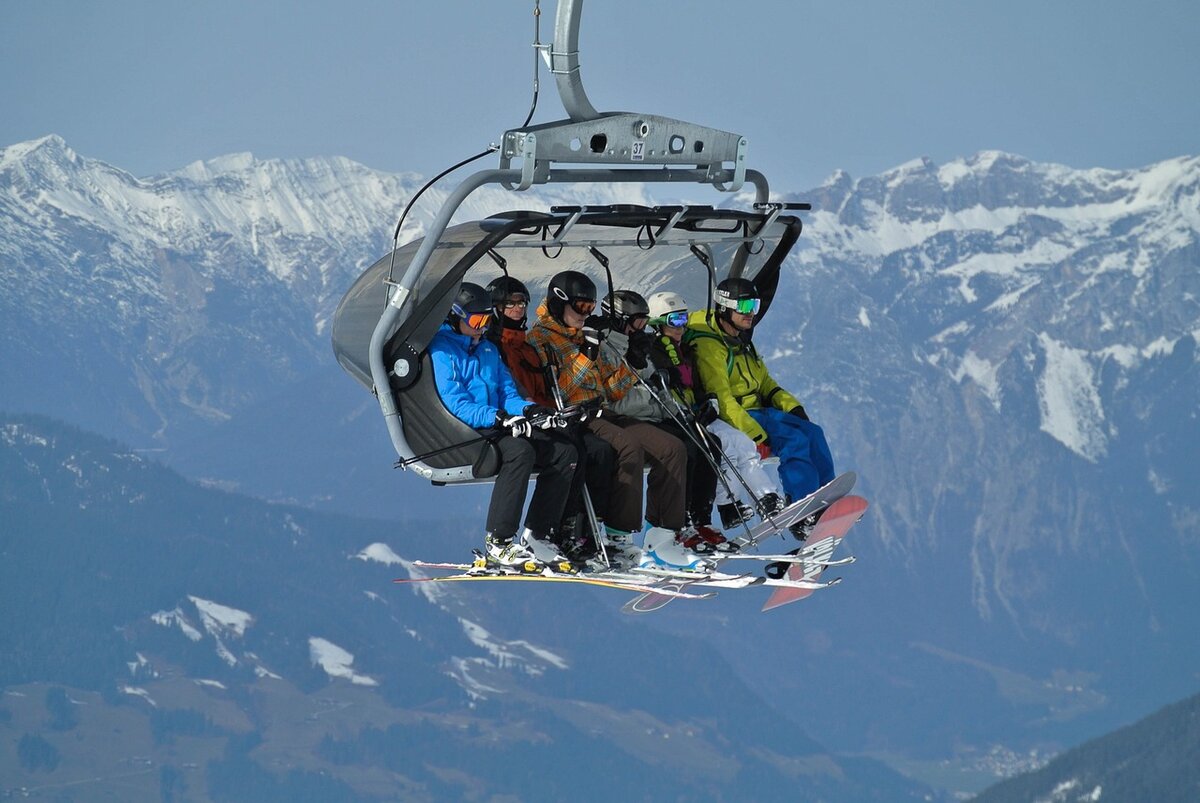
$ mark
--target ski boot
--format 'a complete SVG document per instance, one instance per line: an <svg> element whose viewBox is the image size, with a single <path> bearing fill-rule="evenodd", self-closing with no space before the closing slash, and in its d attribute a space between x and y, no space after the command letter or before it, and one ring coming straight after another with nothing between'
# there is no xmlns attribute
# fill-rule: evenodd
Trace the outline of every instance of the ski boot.
<svg viewBox="0 0 1200 803"><path fill-rule="evenodd" d="M685 528L677 533L675 537L677 542L687 550L700 554L710 554L715 551L714 547L703 538L695 526L688 524Z"/></svg>
<svg viewBox="0 0 1200 803"><path fill-rule="evenodd" d="M578 516L572 515L564 518L550 538L558 546L559 552L578 567L582 567L597 554L597 549L593 538L582 531Z"/></svg>
<svg viewBox="0 0 1200 803"><path fill-rule="evenodd" d="M646 532L639 568L686 572L706 573L712 570L714 564L703 556L685 547L683 542L689 537L682 533L677 533L667 528L652 526Z"/></svg>
<svg viewBox="0 0 1200 803"><path fill-rule="evenodd" d="M682 542L685 547L700 554L714 551L724 553L737 552L740 548L719 531L713 528L707 523L694 525L684 532L689 536ZM691 544L695 542L695 547Z"/></svg>
<svg viewBox="0 0 1200 803"><path fill-rule="evenodd" d="M631 532L619 530L605 526L604 545L611 569L624 569L638 566L642 557L641 550L635 543Z"/></svg>
<svg viewBox="0 0 1200 803"><path fill-rule="evenodd" d="M756 509L759 516L764 520L776 515L785 509L788 504L777 493L769 492L761 497L757 502Z"/></svg>
<svg viewBox="0 0 1200 803"><path fill-rule="evenodd" d="M718 513L724 530L729 530L750 522L755 513L754 509L739 500L717 506Z"/></svg>
<svg viewBox="0 0 1200 803"><path fill-rule="evenodd" d="M570 561L578 566L583 565L596 556L597 550L591 538L583 535L575 535L562 538L559 547L560 552Z"/></svg>
<svg viewBox="0 0 1200 803"><path fill-rule="evenodd" d="M816 512L790 525L789 529L792 535L799 541L804 542L816 526L820 518L821 512Z"/></svg>
<svg viewBox="0 0 1200 803"><path fill-rule="evenodd" d="M551 540L549 536L534 533L531 529L525 528L521 535L521 539L527 549L539 563L544 564L552 573L571 574L578 574L578 568L561 553L559 549Z"/></svg>
<svg viewBox="0 0 1200 803"><path fill-rule="evenodd" d="M523 544L511 537L507 538L496 536L489 532L485 538L486 554L486 562L489 569L498 569L505 572L513 573L536 574L541 573L545 566L537 561L536 557Z"/></svg>

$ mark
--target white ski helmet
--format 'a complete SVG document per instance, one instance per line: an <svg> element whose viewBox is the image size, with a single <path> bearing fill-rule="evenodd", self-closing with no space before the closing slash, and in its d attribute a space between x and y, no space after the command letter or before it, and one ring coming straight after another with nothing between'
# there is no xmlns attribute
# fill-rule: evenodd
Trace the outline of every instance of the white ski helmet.
<svg viewBox="0 0 1200 803"><path fill-rule="evenodd" d="M684 312L688 310L688 306L684 300L679 294L667 291L652 294L648 300L649 313L652 321L664 319L670 312Z"/></svg>

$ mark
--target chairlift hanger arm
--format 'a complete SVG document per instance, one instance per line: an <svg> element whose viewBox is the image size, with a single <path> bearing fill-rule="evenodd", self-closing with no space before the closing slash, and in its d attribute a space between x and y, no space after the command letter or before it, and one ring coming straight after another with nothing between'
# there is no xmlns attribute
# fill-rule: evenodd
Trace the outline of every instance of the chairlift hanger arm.
<svg viewBox="0 0 1200 803"><path fill-rule="evenodd" d="M654 165L693 166L705 171L703 181L722 191L735 192L741 189L745 180L747 140L740 135L657 115L622 112L598 112L583 87L579 58L579 33L583 0L559 0L556 14L554 44L547 50L540 45L535 28L535 49L546 57L568 119L529 126L530 116L521 127L507 131L502 138L499 168L510 169L515 159L521 161L521 180L509 189L528 190L556 164Z"/></svg>

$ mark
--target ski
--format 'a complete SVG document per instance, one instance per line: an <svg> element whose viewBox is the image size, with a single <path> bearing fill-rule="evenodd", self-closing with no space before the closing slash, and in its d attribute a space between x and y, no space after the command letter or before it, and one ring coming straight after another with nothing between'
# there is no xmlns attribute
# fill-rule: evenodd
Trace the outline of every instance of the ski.
<svg viewBox="0 0 1200 803"><path fill-rule="evenodd" d="M805 598L815 591L841 583L841 577L825 580L820 577L830 567L847 565L857 560L852 556L832 557L851 527L864 515L869 503L861 497L847 494L856 479L852 471L847 473L753 529L748 545L815 511L825 510L805 545L791 554L749 554L742 552L713 556L700 571L689 571L657 566L595 569L581 573L568 573L533 562L517 567L499 566L478 553L473 563L414 561L415 567L456 572L446 576L399 578L395 583L491 581L519 581L577 583L632 592L638 595L621 606L624 613L639 614L657 611L675 599L706 599L715 596L718 590L762 586L774 590L762 610L769 610ZM767 574L733 573L717 570L720 563L738 560L766 563Z"/></svg>
<svg viewBox="0 0 1200 803"><path fill-rule="evenodd" d="M761 610L766 611L806 598L816 589L807 587L811 583L823 588L834 584L841 578L822 585L819 578L837 547L854 524L862 518L868 506L867 500L857 496L844 496L832 503L821 517L810 537L810 542L800 554L813 558L811 562L792 563L787 569L786 576L772 584L779 586L767 601Z"/></svg>
<svg viewBox="0 0 1200 803"><path fill-rule="evenodd" d="M650 613L658 610L677 598L677 593L687 593L683 590L691 585L691 582L671 581L662 581L652 589L626 603L621 609L623 613L634 614ZM706 592L711 596L715 596L715 592Z"/></svg>
<svg viewBox="0 0 1200 803"><path fill-rule="evenodd" d="M734 543L742 550L752 547L764 538L784 530L796 522L824 509L850 492L856 483L857 476L855 472L849 471L840 475L805 498L797 501L775 514L763 520L751 528L748 535L733 539Z"/></svg>
<svg viewBox="0 0 1200 803"><path fill-rule="evenodd" d="M819 564L825 567L848 565L856 561L856 557L850 556L838 559L819 560L811 553L807 551L776 555L756 554L750 555L736 554L727 556L722 560L744 560L804 564Z"/></svg>
<svg viewBox="0 0 1200 803"><path fill-rule="evenodd" d="M658 593L674 598L705 599L715 595L714 592L699 594L675 591L668 589L654 589L648 584L629 581L621 581L590 576L559 574L490 573L462 573L433 577L396 578L392 582L400 584L431 582L510 581L577 583L594 586L629 591L641 594L651 589Z"/></svg>
<svg viewBox="0 0 1200 803"><path fill-rule="evenodd" d="M711 571L687 571L664 568L646 567L632 567L628 569L606 569L581 573L549 572L554 576L597 578L625 582L650 584L665 581L675 581L687 584L707 579L732 580L751 575L737 575ZM527 572L523 571L502 569L490 563L486 568L473 564L454 562L429 562L418 560L413 562L414 566L431 569L452 570L465 574L484 575L504 574L509 575L533 576L546 575L544 571Z"/></svg>
<svg viewBox="0 0 1200 803"><path fill-rule="evenodd" d="M750 576L745 574L737 575L722 573L714 570L702 571L686 571L663 568L643 567L637 567L624 572L600 572L600 576L607 576L611 574L622 574L630 576L642 576L688 583L710 580L732 580Z"/></svg>

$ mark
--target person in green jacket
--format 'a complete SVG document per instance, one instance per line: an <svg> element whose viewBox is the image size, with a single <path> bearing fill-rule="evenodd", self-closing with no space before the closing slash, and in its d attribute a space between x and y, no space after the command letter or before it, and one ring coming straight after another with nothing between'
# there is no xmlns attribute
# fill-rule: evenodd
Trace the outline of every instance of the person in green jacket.
<svg viewBox="0 0 1200 803"><path fill-rule="evenodd" d="M720 418L751 438L764 458L773 454L780 459L779 474L781 483L791 502L803 498L836 477L832 456L823 430L810 420L802 404L772 378L751 340L761 300L754 282L741 278L727 278L718 284L714 298L715 316L707 310L694 311L689 318L685 339L694 348L700 380L705 392L718 400ZM813 522L806 522L792 530L802 540Z"/></svg>

